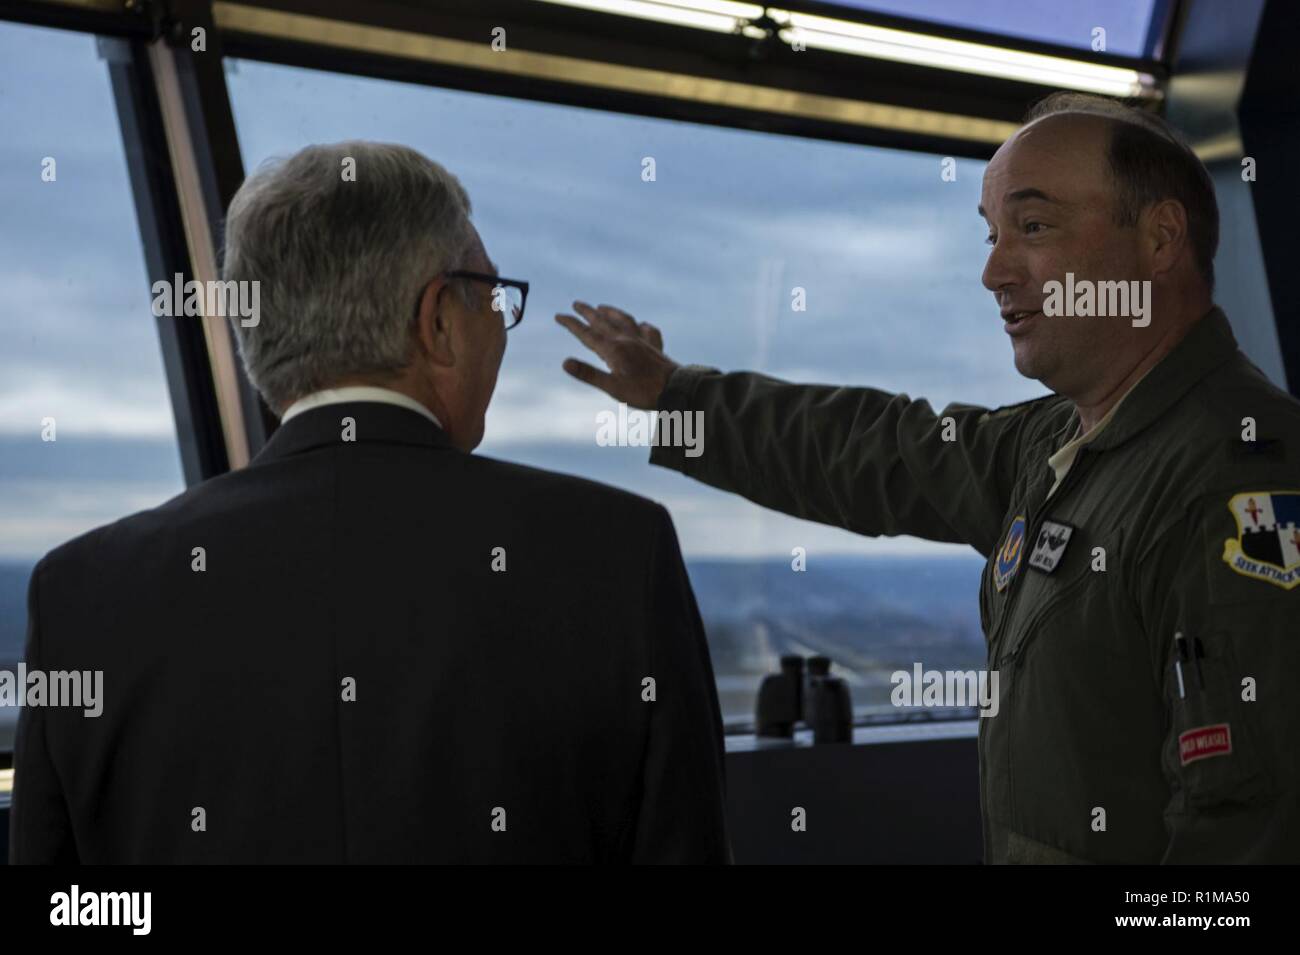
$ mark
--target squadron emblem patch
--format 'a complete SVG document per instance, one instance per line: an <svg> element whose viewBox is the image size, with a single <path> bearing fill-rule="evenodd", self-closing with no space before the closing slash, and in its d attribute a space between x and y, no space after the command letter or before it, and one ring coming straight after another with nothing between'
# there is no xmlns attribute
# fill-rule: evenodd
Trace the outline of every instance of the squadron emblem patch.
<svg viewBox="0 0 1300 955"><path fill-rule="evenodd" d="M1289 590L1300 584L1300 490L1289 491L1245 492L1234 495L1227 503L1237 523L1238 537L1225 541L1222 558L1235 573L1268 582Z"/></svg>
<svg viewBox="0 0 1300 955"><path fill-rule="evenodd" d="M1013 520L1006 539L997 555L994 570L994 581L997 591L1001 592L1014 575L1019 565L1023 548L1025 532L1025 518L1021 514Z"/></svg>

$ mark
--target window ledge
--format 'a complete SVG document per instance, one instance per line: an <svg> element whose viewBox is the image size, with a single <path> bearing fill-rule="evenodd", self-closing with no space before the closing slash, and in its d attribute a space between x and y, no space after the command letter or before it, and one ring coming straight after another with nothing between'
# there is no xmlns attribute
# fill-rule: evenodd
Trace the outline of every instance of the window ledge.
<svg viewBox="0 0 1300 955"><path fill-rule="evenodd" d="M883 726L860 726L854 728L851 742L853 746L874 745L886 743L915 742L966 738L975 739L978 735L978 717L977 719L912 722ZM793 738L779 738L759 737L750 733L726 735L725 748L727 753L743 753L770 750L809 748L814 746L812 730L808 729L796 730Z"/></svg>

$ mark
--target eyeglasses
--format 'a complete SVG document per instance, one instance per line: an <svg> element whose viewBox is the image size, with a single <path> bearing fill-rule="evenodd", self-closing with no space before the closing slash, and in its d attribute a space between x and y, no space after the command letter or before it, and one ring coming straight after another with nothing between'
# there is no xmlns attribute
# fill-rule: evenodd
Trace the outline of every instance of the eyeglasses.
<svg viewBox="0 0 1300 955"><path fill-rule="evenodd" d="M501 313L506 330L516 327L522 320L529 286L527 281L516 280L479 272L460 270L446 272L447 278L458 278L484 282L492 284L492 310Z"/></svg>

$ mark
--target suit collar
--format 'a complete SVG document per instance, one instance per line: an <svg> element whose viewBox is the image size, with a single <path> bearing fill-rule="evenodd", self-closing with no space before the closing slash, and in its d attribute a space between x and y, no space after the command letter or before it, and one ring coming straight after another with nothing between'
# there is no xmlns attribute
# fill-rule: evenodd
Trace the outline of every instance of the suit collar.
<svg viewBox="0 0 1300 955"><path fill-rule="evenodd" d="M449 450L456 450L446 432L432 421L418 413L402 406L377 401L349 401L326 405L303 411L279 427L250 464L255 465L322 447L349 443L368 444L372 443L401 444Z"/></svg>

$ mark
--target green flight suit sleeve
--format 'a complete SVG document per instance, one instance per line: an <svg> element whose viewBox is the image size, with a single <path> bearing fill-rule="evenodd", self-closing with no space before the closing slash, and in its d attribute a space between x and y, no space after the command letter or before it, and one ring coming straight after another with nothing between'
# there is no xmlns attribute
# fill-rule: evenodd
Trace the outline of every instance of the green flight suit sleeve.
<svg viewBox="0 0 1300 955"><path fill-rule="evenodd" d="M698 365L676 369L659 401L660 439L649 460L781 512L871 536L911 535L938 541L967 543L986 556L997 546L1007 511L1027 423L1043 399L994 411L955 403L936 416L928 402L874 389L793 384L752 372L725 373ZM667 445L664 412L701 413L703 429L699 448Z"/></svg>
<svg viewBox="0 0 1300 955"><path fill-rule="evenodd" d="M1171 795L1164 814L1169 838L1163 863L1300 863L1300 792L1298 767L1300 710L1295 697L1300 671L1300 586L1291 589L1235 571L1223 557L1240 532L1227 503L1238 487L1199 497L1140 559L1138 599L1165 708L1166 730L1161 759ZM1175 633L1184 634L1191 659L1182 663L1180 688Z"/></svg>

